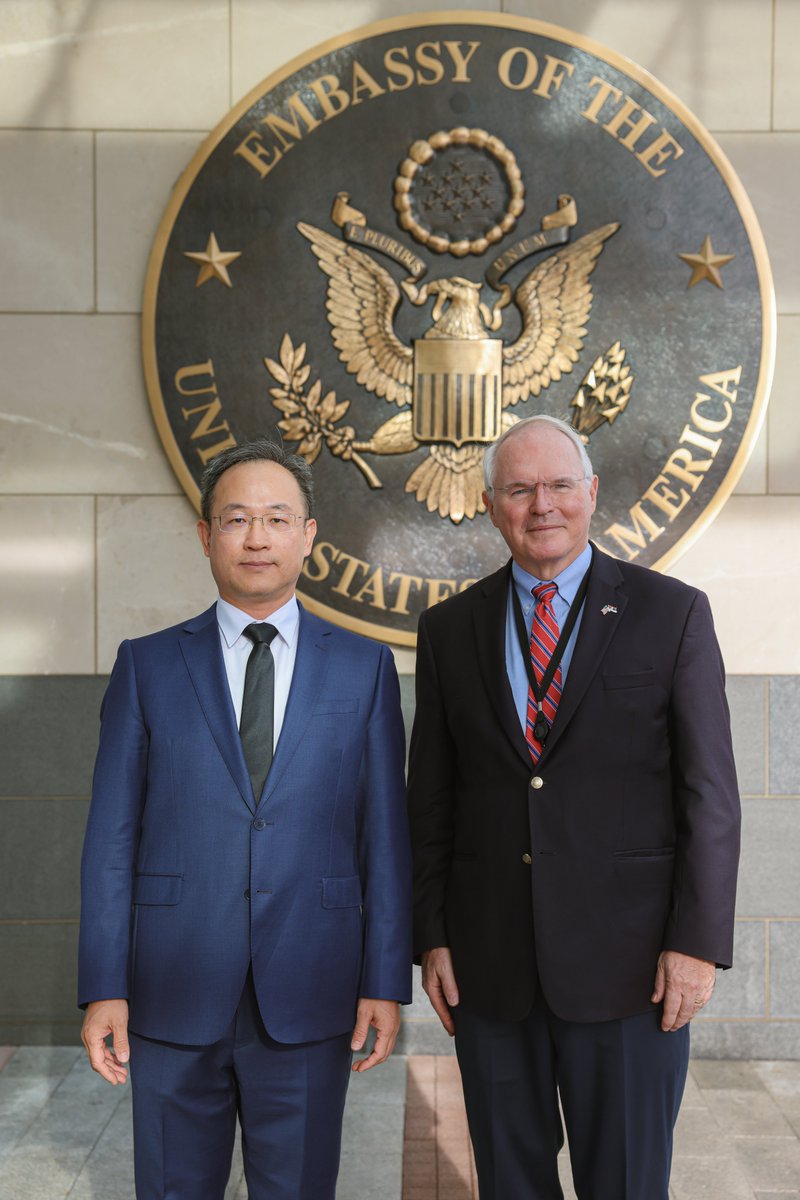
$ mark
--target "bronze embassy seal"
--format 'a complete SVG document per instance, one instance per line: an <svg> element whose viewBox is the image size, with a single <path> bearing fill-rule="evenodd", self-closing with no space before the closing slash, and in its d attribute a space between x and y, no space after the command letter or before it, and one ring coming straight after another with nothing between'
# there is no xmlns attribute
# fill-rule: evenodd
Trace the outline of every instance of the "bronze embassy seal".
<svg viewBox="0 0 800 1200"><path fill-rule="evenodd" d="M645 71L583 37L539 22L495 15L449 13L385 21L323 44L273 75L243 99L209 136L175 188L152 252L145 293L144 347L147 387L162 440L187 494L196 504L202 467L222 449L262 433L276 434L316 466L319 536L300 583L307 606L345 626L394 643L412 644L419 612L495 568L506 550L483 510L481 469L485 447L513 422L539 412L566 417L585 439L602 483L592 533L601 548L625 559L661 568L672 561L722 506L741 472L763 418L774 353L774 303L763 241L747 197L719 147L683 105Z"/></svg>

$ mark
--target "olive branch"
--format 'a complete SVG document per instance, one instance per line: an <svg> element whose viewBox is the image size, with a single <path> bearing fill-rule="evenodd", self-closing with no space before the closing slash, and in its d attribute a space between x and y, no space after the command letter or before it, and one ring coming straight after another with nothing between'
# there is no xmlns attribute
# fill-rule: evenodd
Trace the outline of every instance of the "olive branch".
<svg viewBox="0 0 800 1200"><path fill-rule="evenodd" d="M352 426L336 427L350 407L350 400L337 401L335 391L330 391L323 398L321 380L317 378L306 394L305 387L311 373L311 366L305 363L306 343L294 347L288 333L284 333L279 352L280 363L266 357L263 364L280 386L269 388L273 403L283 416L277 426L288 440L300 442L295 450L310 464L316 460L324 442L333 455L353 464L361 471L371 488L382 488L381 480L355 450L356 433Z"/></svg>

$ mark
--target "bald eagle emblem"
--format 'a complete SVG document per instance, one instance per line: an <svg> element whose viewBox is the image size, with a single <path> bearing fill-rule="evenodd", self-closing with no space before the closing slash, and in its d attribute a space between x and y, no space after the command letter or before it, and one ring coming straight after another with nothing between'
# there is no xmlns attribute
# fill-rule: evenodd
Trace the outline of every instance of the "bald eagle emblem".
<svg viewBox="0 0 800 1200"><path fill-rule="evenodd" d="M346 370L363 389L400 410L383 422L369 438L359 438L352 427L341 424L350 403L324 391L320 379L305 391L312 369L305 361L305 344L296 347L285 333L277 360L264 359L278 386L271 389L272 402L282 414L279 426L285 438L298 441L297 451L313 462L324 443L333 454L356 465L372 488L383 486L363 455L406 454L427 448L404 485L431 512L456 524L484 512L482 466L485 448L520 418L512 411L572 371L584 347L592 305L591 275L606 243L620 226L611 222L565 244L530 269L513 292L520 330L513 342L502 339L503 310L512 300L511 287L498 281L509 265L549 244L543 233L529 238L493 263L486 278L496 297L491 306L481 299L485 284L457 274L419 283L427 267L394 238L368 229L363 215L349 205L349 195L338 195L332 218L344 231L343 239L302 221L297 224L327 279L326 307L331 339ZM615 420L628 402L633 379L619 341L593 361L571 403L571 421L586 441L599 426ZM418 307L430 305L431 324L423 336L408 344L397 334L395 319L404 300ZM371 251L386 253L411 271L399 283ZM559 197L562 230L576 220L572 197ZM542 230L560 223L557 213L542 219Z"/></svg>

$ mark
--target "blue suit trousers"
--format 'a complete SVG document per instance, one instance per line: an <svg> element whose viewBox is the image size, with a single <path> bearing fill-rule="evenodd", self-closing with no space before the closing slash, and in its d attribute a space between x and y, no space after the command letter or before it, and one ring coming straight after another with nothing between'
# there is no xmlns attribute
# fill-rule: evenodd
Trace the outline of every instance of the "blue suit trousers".
<svg viewBox="0 0 800 1200"><path fill-rule="evenodd" d="M563 1021L550 1011L540 991L531 1014L521 1022L482 1018L455 1008L456 1044L482 1200L564 1200L556 1159L565 1139L559 1109L559 1096L567 1129L574 1186L578 1200L668 1200L673 1134L689 1064L689 1025L672 1034L660 1030L661 1009L622 1019L590 1023Z"/></svg>
<svg viewBox="0 0 800 1200"><path fill-rule="evenodd" d="M350 1032L323 1041L294 1044L278 1043L268 1035L260 1015L250 972L232 1025L221 1040L206 1046L181 1045L142 1037L131 1031L131 1079L133 1094L134 1155L137 1200L223 1200L230 1172L237 1116L241 1125L244 1166L250 1200L334 1200L340 1153L342 1119L351 1064Z"/></svg>

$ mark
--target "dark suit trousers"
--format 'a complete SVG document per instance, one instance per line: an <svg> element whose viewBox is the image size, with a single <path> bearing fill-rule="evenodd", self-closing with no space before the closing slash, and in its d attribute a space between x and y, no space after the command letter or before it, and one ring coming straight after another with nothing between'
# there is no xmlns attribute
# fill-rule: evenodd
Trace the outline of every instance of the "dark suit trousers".
<svg viewBox="0 0 800 1200"><path fill-rule="evenodd" d="M131 1034L131 1080L133 1092L134 1153L137 1200L223 1200L231 1165L237 1114L241 1123L244 1166L250 1200L334 1200L340 1153L342 1119L351 1062L350 1033L324 1041L292 1045L279 1043L270 1038L261 1019L250 973L234 1021L223 1040L208 1046L190 1046L156 1041Z"/></svg>
<svg viewBox="0 0 800 1200"><path fill-rule="evenodd" d="M620 1020L596 1023L563 1022L550 1011L540 992L532 1013L522 1022L490 1020L454 1009L457 1051L477 1169L481 1200L563 1200L556 1160L564 1139L558 1101L560 1094L568 1138L575 1190L579 1200L667 1200L673 1132L688 1069L689 1027L672 1034L660 1031L660 1010Z"/></svg>

